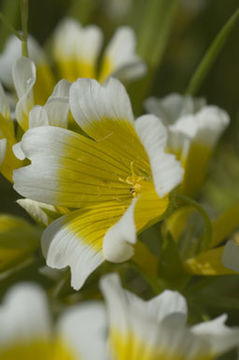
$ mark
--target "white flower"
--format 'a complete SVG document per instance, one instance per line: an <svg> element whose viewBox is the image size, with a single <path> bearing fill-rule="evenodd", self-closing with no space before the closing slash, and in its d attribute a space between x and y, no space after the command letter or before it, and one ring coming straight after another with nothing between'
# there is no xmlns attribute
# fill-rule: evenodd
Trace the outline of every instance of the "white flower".
<svg viewBox="0 0 239 360"><path fill-rule="evenodd" d="M182 181L183 170L174 155L165 153L164 149L167 141L167 133L165 128L157 118L151 115L143 116L134 121L131 105L125 89L119 81L113 78L103 86L93 79L79 79L70 88L70 106L73 116L80 127L89 137L59 127L47 126L34 127L24 134L18 150L18 154L31 160L31 165L22 168L14 174L15 188L21 195L37 201L71 209L68 213L51 224L44 232L42 242L43 253L50 267L57 268L71 267L73 288L79 289L88 277L105 259L114 262L124 262L134 255L133 246L137 239L136 233L160 218L168 206L168 193ZM31 123L38 114L35 110L32 114Z"/></svg>
<svg viewBox="0 0 239 360"><path fill-rule="evenodd" d="M226 352L234 347L238 344L239 328L231 329L225 325L226 315L223 315L213 320L199 324L190 328L186 325L187 315L187 306L184 297L177 292L168 290L148 301L145 301L128 291L124 290L121 286L119 278L116 274L111 274L101 278L101 288L107 303L107 309L109 316L109 346L113 359L117 360L128 359L154 360L158 359L169 360L208 360Z"/></svg>
<svg viewBox="0 0 239 360"><path fill-rule="evenodd" d="M225 111L215 106L207 106L204 99L194 99L189 96L184 96L177 94L172 94L160 99L152 98L146 99L145 106L148 112L156 115L167 126L169 134L168 139L168 151L176 154L181 161L185 169L185 173L182 191L192 196L202 183L212 151L222 133L229 124L229 116Z"/></svg>
<svg viewBox="0 0 239 360"><path fill-rule="evenodd" d="M47 300L43 291L38 286L31 284L19 284L10 289L7 294L4 302L0 309L0 356L1 360L31 359L58 360L91 360L96 359L103 360L107 359L105 348L105 315L103 305L96 302L91 302L76 306L65 312L60 318L56 326L54 326L49 312Z"/></svg>
<svg viewBox="0 0 239 360"><path fill-rule="evenodd" d="M52 41L52 56L58 70L59 79L65 78L66 80L73 81L80 77L95 78L105 82L110 76L118 76L121 80L128 81L135 79L144 75L146 71L146 66L136 53L136 46L137 44L134 32L131 28L125 26L119 27L106 48L105 49L100 67L100 71L97 70L103 42L103 35L100 28L94 25L82 27L80 23L74 20L66 18L60 22L53 34ZM42 48L32 36L28 36L28 41L29 57L35 64L36 70L33 76L35 85L34 92L36 103L42 105L53 90L54 85L57 81L50 67L49 62ZM7 42L0 58L0 80L7 88L12 88L15 81L12 77L12 68L21 56L21 41L12 35ZM19 89L17 90L19 96Z"/></svg>

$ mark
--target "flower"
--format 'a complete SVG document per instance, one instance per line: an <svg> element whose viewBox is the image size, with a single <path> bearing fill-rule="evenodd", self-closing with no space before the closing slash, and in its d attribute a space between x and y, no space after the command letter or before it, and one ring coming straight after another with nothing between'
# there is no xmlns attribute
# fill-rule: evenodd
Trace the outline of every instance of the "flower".
<svg viewBox="0 0 239 360"><path fill-rule="evenodd" d="M65 80L60 80L56 85L51 95L43 107L36 107L33 111L38 112L38 117L34 115L34 122L30 113L30 112L34 106L34 97L33 88L36 78L36 70L35 65L32 60L21 56L14 65L12 70L13 74L13 80L19 100L16 105L15 114L16 119L19 126L18 131L15 132L14 127L14 121L11 115L9 103L8 99L0 83L0 168L0 172L10 181L12 181L12 171L23 164L14 156L12 149L14 146L15 152L17 147L17 143L21 136L21 134L29 128L45 124L67 127L69 110L69 89L70 83Z"/></svg>
<svg viewBox="0 0 239 360"><path fill-rule="evenodd" d="M7 98L0 83L0 171L8 180L12 181L12 169L20 166L20 163L18 159L16 159L12 151L12 147L16 142L14 130L14 126L13 121L10 114L10 109Z"/></svg>
<svg viewBox="0 0 239 360"><path fill-rule="evenodd" d="M207 106L205 100L200 98L193 99L191 96L184 96L177 94L171 94L161 99L152 98L146 99L145 106L148 112L154 114L160 118L169 131L168 144L169 151L175 153L183 164L185 171L184 180L182 186L182 191L187 194L194 195L201 185L204 179L208 163L213 149L222 133L229 124L229 116L225 111L215 106Z"/></svg>
<svg viewBox="0 0 239 360"><path fill-rule="evenodd" d="M70 81L75 81L78 77L97 78L103 82L111 75L127 81L140 77L145 73L146 69L144 63L135 53L136 41L133 31L127 27L120 27L106 48L102 60L99 73L97 63L100 54L103 36L100 29L96 26L89 26L85 28L75 21L70 19L65 19L58 25L53 36L52 48L53 52L53 59L57 69L58 76L53 74L43 50L33 37L28 36L29 58L21 56L21 41L14 36L10 37L0 58L0 80L6 88L16 93L17 97L15 112L15 117L20 128L17 138L14 133L14 127L7 102L7 98L1 86L0 93L0 99L1 105L0 114L5 120L0 122L0 171L8 180L12 181L12 171L22 164L12 155L12 146L16 144L23 132L32 127L39 125L35 116L35 124L30 124L29 114L34 105L44 105L49 115L53 119L50 125L67 127L68 115L68 96ZM68 79L57 81L58 77Z"/></svg>
<svg viewBox="0 0 239 360"><path fill-rule="evenodd" d="M57 69L57 76L54 75L50 67L46 56L43 50L34 38L29 35L28 39L29 55L31 60L33 60L36 66L34 77L34 82L31 84L34 89L35 104L43 104L50 95L57 80L63 78L69 81L75 81L78 77L95 78L103 82L110 76L114 76L119 78L123 81L129 81L135 79L144 75L146 71L146 66L136 53L136 39L132 29L125 26L119 27L104 52L99 71L98 70L99 60L103 39L103 35L99 27L92 25L83 28L79 22L67 18L60 22L55 31L52 38L52 59ZM7 88L13 88L12 69L16 61L21 55L21 41L12 35L7 42L3 53L0 57L0 80ZM25 64L22 60L20 72L24 71Z"/></svg>
<svg viewBox="0 0 239 360"><path fill-rule="evenodd" d="M43 126L31 129L25 133L20 144L22 154L31 161L30 165L14 171L14 187L21 195L34 200L70 209L66 215L56 220L45 230L42 240L42 250L50 267L57 268L71 267L73 288L79 289L87 278L105 259L116 263L128 260L134 254L132 245L136 243L136 233L159 219L168 207L168 194L182 179L183 170L173 154L165 154L164 150L167 140L167 132L161 122L153 115L142 116L134 122L130 101L124 87L118 80L112 78L103 86L91 79L79 79L70 87L70 107L75 120L88 137L59 127Z"/></svg>
<svg viewBox="0 0 239 360"><path fill-rule="evenodd" d="M120 283L119 278L116 274L105 275L101 280L101 288L107 303L107 311L109 315L109 348L112 354L112 358L116 360L130 359L155 360L208 360L220 355L237 346L238 340L239 328L230 328L225 325L227 316L224 314L213 320L202 323L189 327L186 325L187 315L187 305L183 296L175 291L167 290L146 302L134 294L123 289Z"/></svg>
<svg viewBox="0 0 239 360"><path fill-rule="evenodd" d="M93 359L106 360L106 355L104 335L105 327L105 315L103 305L96 302L85 303L74 307L65 312L60 318L56 326L53 326L49 310L46 296L42 289L33 284L18 284L9 290L5 298L5 302L0 309L0 324L2 331L0 333L0 360L27 359L62 360L89 360Z"/></svg>

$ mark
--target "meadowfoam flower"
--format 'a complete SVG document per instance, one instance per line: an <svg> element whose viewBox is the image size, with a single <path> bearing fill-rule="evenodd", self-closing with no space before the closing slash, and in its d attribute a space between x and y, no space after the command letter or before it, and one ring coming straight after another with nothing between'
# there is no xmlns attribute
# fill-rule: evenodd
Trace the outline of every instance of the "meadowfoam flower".
<svg viewBox="0 0 239 360"><path fill-rule="evenodd" d="M0 83L0 171L8 180L12 181L12 173L13 169L19 167L21 164L18 159L16 159L12 151L12 147L16 142L14 130L14 126L13 121L10 114L10 109L7 98Z"/></svg>
<svg viewBox="0 0 239 360"><path fill-rule="evenodd" d="M99 61L103 40L103 35L99 27L92 25L83 28L81 24L71 19L64 19L57 27L52 37L52 59L57 69L56 76L52 71L44 51L33 37L29 36L28 39L29 57L35 64L35 69L28 69L28 77L27 82L28 86L34 93L35 104L44 104L46 100L50 95L56 82L63 78L69 81L75 81L78 77L95 78L103 82L111 76L117 77L123 81L130 81L143 76L146 71L146 66L136 53L136 39L132 29L125 26L118 28L105 50L100 65ZM16 84L12 75L12 68L21 56L21 41L12 35L7 42L0 58L0 81L8 88L12 89ZM27 65L27 61L21 60L20 71L26 73L24 70ZM27 92L25 88L20 87L16 88L18 96Z"/></svg>
<svg viewBox="0 0 239 360"><path fill-rule="evenodd" d="M24 57L19 57L13 66L12 71L13 80L18 98L15 113L16 119L22 130L25 131L30 127L42 125L44 122L40 123L40 122L32 124L29 114L35 104L41 103L41 101L37 101L34 90L36 83L36 67L34 63L31 59ZM45 103L43 111L48 114L45 117L45 125L47 124L47 116L52 122L48 121L50 125L62 126L65 127L68 116L69 107L68 102L69 87L70 83L63 79L58 82L55 86L52 93Z"/></svg>
<svg viewBox="0 0 239 360"><path fill-rule="evenodd" d="M195 99L189 96L184 96L177 94L172 94L160 99L152 98L146 99L145 106L148 112L154 114L159 117L168 129L169 133L168 142L168 147L169 151L175 153L185 168L185 174L182 188L182 192L192 195L198 190L204 179L208 163L214 148L220 136L229 123L229 117L227 113L221 109L215 106L207 106L204 99L199 98Z"/></svg>
<svg viewBox="0 0 239 360"><path fill-rule="evenodd" d="M55 221L45 230L42 240L42 250L50 267L57 268L71 267L73 288L79 289L87 278L105 259L116 263L128 260L134 253L133 246L136 242L136 233L159 219L168 207L168 193L181 182L183 171L175 156L164 152L167 140L167 131L160 121L153 115L142 116L134 122L130 101L123 85L117 80L112 78L103 86L93 79L79 79L70 87L70 107L75 120L88 137L59 127L43 126L31 129L25 133L20 144L22 154L31 161L31 165L21 168L14 173L15 188L21 195L34 200L70 209L69 213Z"/></svg>
<svg viewBox="0 0 239 360"><path fill-rule="evenodd" d="M44 125L51 125L63 127L67 127L68 123L69 105L69 89L70 83L65 80L60 80L55 86L51 95L46 102L44 106L38 106L33 110L35 103L34 85L36 81L36 67L31 59L24 57L20 57L14 64L12 69L13 81L16 91L18 99L15 110L14 116L19 127L16 132L14 128L14 120L10 112L10 108L8 104L8 99L0 83L0 172L10 181L12 181L12 174L13 170L23 165L14 155L12 150L17 151L18 146L17 144L21 137L21 134L29 128ZM31 111L36 113L33 117ZM18 156L21 161L21 156Z"/></svg>
<svg viewBox="0 0 239 360"><path fill-rule="evenodd" d="M53 57L58 68L60 77L65 78L70 81L74 81L79 77L95 78L101 81L105 81L110 76L115 76L122 80L130 80L143 76L146 70L145 65L136 53L136 41L134 33L130 28L125 26L118 28L105 50L103 56L99 71L97 71L97 66L99 59L99 55L102 47L103 37L102 33L99 27L90 25L84 28L74 20L68 19L64 19L57 27L53 37Z"/></svg>
<svg viewBox="0 0 239 360"><path fill-rule="evenodd" d="M186 326L187 314L187 306L184 297L177 292L168 290L148 301L143 300L132 293L123 289L120 284L119 277L115 274L111 274L101 278L101 288L106 300L109 317L109 348L112 354L112 358L116 360L135 359L148 360L208 360L213 359L218 356L237 346L239 330L238 328L231 329L225 325L227 316L223 315L211 321L209 321L190 327Z"/></svg>
<svg viewBox="0 0 239 360"><path fill-rule="evenodd" d="M59 320L56 326L53 326L50 315L46 297L43 291L35 285L31 284L19 284L8 291L3 304L0 308L0 360L30 359L43 360L93 360L91 359L107 360L105 349L105 316L103 306L99 303L93 302L80 305L70 309L64 313Z"/></svg>
<svg viewBox="0 0 239 360"><path fill-rule="evenodd" d="M34 62L36 66L35 73L35 77L37 77L37 83L34 89L37 102L44 102L45 100L50 94L53 89L54 85L54 78L49 66L46 55L40 46L37 42L32 36L28 36L28 44L29 56ZM0 57L0 80L3 85L8 89L14 89L14 81L13 77L12 70L15 65L16 60L21 57L22 51L22 45L20 40L13 35L8 38L2 53Z"/></svg>

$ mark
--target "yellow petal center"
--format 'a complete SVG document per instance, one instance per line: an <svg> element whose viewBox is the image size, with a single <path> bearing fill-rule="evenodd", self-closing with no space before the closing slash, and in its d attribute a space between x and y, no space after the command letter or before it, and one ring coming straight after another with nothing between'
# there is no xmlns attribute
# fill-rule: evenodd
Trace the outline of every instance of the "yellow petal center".
<svg viewBox="0 0 239 360"><path fill-rule="evenodd" d="M18 359L31 360L77 360L80 358L75 355L69 347L61 341L58 340L56 341L37 340L29 343L27 342L19 342L10 345L0 350L0 360L16 360Z"/></svg>

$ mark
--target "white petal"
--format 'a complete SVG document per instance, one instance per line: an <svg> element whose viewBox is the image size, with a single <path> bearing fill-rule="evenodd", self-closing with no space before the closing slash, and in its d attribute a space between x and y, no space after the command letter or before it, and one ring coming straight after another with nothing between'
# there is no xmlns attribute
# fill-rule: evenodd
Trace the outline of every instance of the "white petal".
<svg viewBox="0 0 239 360"><path fill-rule="evenodd" d="M176 93L172 93L162 98L158 99L154 97L149 98L145 101L144 105L147 112L154 114L162 120L165 125L169 125L175 123L180 117L198 112L204 105L205 107L206 101L202 98L193 98L190 96L185 96Z"/></svg>
<svg viewBox="0 0 239 360"><path fill-rule="evenodd" d="M116 334L118 337L115 341L119 340L120 355L130 358L139 358L143 360L154 358L160 358L164 355L172 359L177 356L181 358L193 359L193 355L200 353L200 345L205 345L203 341L192 335L185 327L186 304L184 299L179 293L169 291L165 292L149 301L145 301L130 292L123 289L120 283L118 274L111 274L103 277L100 282L100 286L106 301L109 315L110 335ZM204 346L202 353L208 348ZM167 310L167 300L169 307Z"/></svg>
<svg viewBox="0 0 239 360"><path fill-rule="evenodd" d="M138 59L121 66L111 74L112 77L116 77L117 78L121 81L125 83L132 81L132 80L137 79L145 75L147 71L147 67L145 63L139 59Z"/></svg>
<svg viewBox="0 0 239 360"><path fill-rule="evenodd" d="M53 268L60 269L70 266L71 270L71 284L74 289L78 290L81 288L88 277L104 260L103 255L99 252L95 251L89 246L72 231L67 226L67 222L77 218L77 211L58 219L48 226L44 232L42 238L42 250L47 262L47 265Z"/></svg>
<svg viewBox="0 0 239 360"><path fill-rule="evenodd" d="M235 271L239 272L239 244L235 241L233 240L229 240L224 247L224 249L222 257L222 262L225 267Z"/></svg>
<svg viewBox="0 0 239 360"><path fill-rule="evenodd" d="M73 116L79 125L85 132L94 137L95 133L94 128L94 124L96 121L99 125L104 118L107 118L118 121L122 120L127 120L132 123L133 121L133 113L128 95L123 85L118 80L111 78L104 86L100 85L96 80L86 79L79 79L74 83L72 85L70 89L70 106Z"/></svg>
<svg viewBox="0 0 239 360"><path fill-rule="evenodd" d="M98 58L99 54L103 41L103 35L100 28L91 24L83 29L80 45L80 46L78 50L78 55L80 59L84 62L88 64L95 64Z"/></svg>
<svg viewBox="0 0 239 360"><path fill-rule="evenodd" d="M153 115L146 115L142 116L136 120L135 126L137 133L143 144L149 157L150 162L153 176L153 179L158 196L161 198L169 192L182 181L183 174L183 170L180 164L176 159L174 155L165 153L164 150L166 146L167 140L167 131L165 127L158 118Z"/></svg>
<svg viewBox="0 0 239 360"><path fill-rule="evenodd" d="M221 354L230 350L238 345L239 331L239 327L235 328L230 328L225 325L225 322L228 316L224 314L219 317L213 320L199 324L193 327L192 328L193 333L205 340L209 343L211 348L211 352L214 356Z"/></svg>
<svg viewBox="0 0 239 360"><path fill-rule="evenodd" d="M147 302L147 310L149 314L153 314L159 323L161 321L170 315L174 314L181 315L181 317L184 322L186 321L187 311L187 304L185 299L181 294L176 291L167 290L160 294L161 295L155 297Z"/></svg>
<svg viewBox="0 0 239 360"><path fill-rule="evenodd" d="M14 35L9 37L7 41L2 54L0 57L0 79L6 86L11 87L13 86L12 73L12 68L16 60L21 57L21 41ZM40 65L46 63L46 60L44 52L36 41L32 36L28 36L28 45L29 55L32 60L37 64L35 65Z"/></svg>
<svg viewBox="0 0 239 360"><path fill-rule="evenodd" d="M31 284L19 284L9 290L5 298L4 303L0 308L0 328L5 330L0 332L0 343L1 347L8 344L8 343L42 339L49 339L51 328L50 316L49 316L47 300L45 294L38 286Z"/></svg>
<svg viewBox="0 0 239 360"><path fill-rule="evenodd" d="M16 118L19 123L25 131L28 127L27 119L29 111L32 108L34 100L33 99L33 87L35 83L36 79L36 69L34 63L30 59L25 57L20 57L16 62L13 67L13 80L17 93L19 100L16 106Z"/></svg>
<svg viewBox="0 0 239 360"><path fill-rule="evenodd" d="M12 149L14 154L16 157L17 158L20 160L24 160L26 158L25 154L22 149L22 143L21 141L13 145Z"/></svg>
<svg viewBox="0 0 239 360"><path fill-rule="evenodd" d="M129 309L126 307L128 306L127 302L127 298L124 293L123 289L120 282L119 275L115 273L116 274L111 274L103 276L100 281L100 287L105 299L107 306L107 310L109 314L109 326L115 328L124 334L126 334L130 330L129 321L130 320L127 315Z"/></svg>
<svg viewBox="0 0 239 360"><path fill-rule="evenodd" d="M12 70L13 72L13 79L17 94L18 98L20 98L28 91L31 86L31 89L36 79L36 69L34 63L28 58L24 57L20 57L15 63Z"/></svg>
<svg viewBox="0 0 239 360"><path fill-rule="evenodd" d="M22 196L45 203L55 204L54 200L58 189L57 174L59 167L59 158L62 154L62 147L64 142L65 136L67 136L68 131L64 129L46 126L29 129L23 136L21 142L14 146L14 153L19 159L26 158L30 159L33 163L31 165L15 170L13 175L14 181L14 187ZM57 160L54 155L59 154L58 155ZM51 153L53 156L49 156Z"/></svg>
<svg viewBox="0 0 239 360"><path fill-rule="evenodd" d="M29 215L38 223L45 226L49 225L49 217L43 209L45 209L49 210L53 212L56 212L55 207L51 205L31 200L32 199L18 199L17 202L24 210L26 210Z"/></svg>
<svg viewBox="0 0 239 360"><path fill-rule="evenodd" d="M176 132L184 134L193 140L213 147L222 133L228 125L230 120L227 113L221 109L215 106L207 106L194 115L189 115L181 117L171 128L174 132Z"/></svg>
<svg viewBox="0 0 239 360"><path fill-rule="evenodd" d="M0 166L1 164L4 160L6 152L7 142L7 140L5 139L0 139Z"/></svg>
<svg viewBox="0 0 239 360"><path fill-rule="evenodd" d="M58 126L66 128L67 127L67 123L69 112L69 91L70 85L71 83L63 79L59 81L56 85L52 94L49 98L45 106L46 111L48 116L49 125L54 126Z"/></svg>
<svg viewBox="0 0 239 360"><path fill-rule="evenodd" d="M60 22L55 31L54 35L53 44L53 49L55 59L63 57L66 58L71 58L76 52L80 37L82 28L81 28L80 24L73 20L69 19L65 19L61 22Z"/></svg>
<svg viewBox="0 0 239 360"><path fill-rule="evenodd" d="M58 332L60 336L70 347L79 357L79 359L90 360L96 359L99 360L107 360L108 357L106 353L106 316L104 307L101 303L93 302L89 302L74 307L64 313L59 322L58 327Z"/></svg>
<svg viewBox="0 0 239 360"><path fill-rule="evenodd" d="M121 77L127 78L127 71L131 78L135 76L142 76L145 72L145 67L142 61L136 54L136 40L135 35L132 29L128 27L124 26L119 28L114 35L106 49L104 53L104 57L108 60L112 67L112 74L114 74L118 71L122 71ZM132 66L131 73L129 69L123 74L124 67L126 70L126 66ZM133 74L133 66L138 67Z"/></svg>
<svg viewBox="0 0 239 360"><path fill-rule="evenodd" d="M136 197L117 223L110 228L107 232L104 237L103 244L103 250L104 258L109 261L117 263L123 262L131 258L134 254L134 250L132 244L136 244L136 228L134 220L134 210L137 199Z"/></svg>
<svg viewBox="0 0 239 360"><path fill-rule="evenodd" d="M45 126L49 125L49 122L47 113L46 109L42 106L37 105L30 111L29 116L29 128L32 128L41 126Z"/></svg>
<svg viewBox="0 0 239 360"><path fill-rule="evenodd" d="M103 38L101 30L96 26L87 26L86 28L82 28L79 22L77 22L71 19L63 19L57 27L54 36L54 41L53 45L54 55L56 61L63 59L67 60L74 59L80 61L84 61L88 64L94 64L99 54L102 43Z"/></svg>
<svg viewBox="0 0 239 360"><path fill-rule="evenodd" d="M178 132L173 126L169 126L168 129L168 149L172 152L178 154L180 154L180 161L185 161L187 157L190 150L191 140L191 138L185 134L181 132Z"/></svg>

